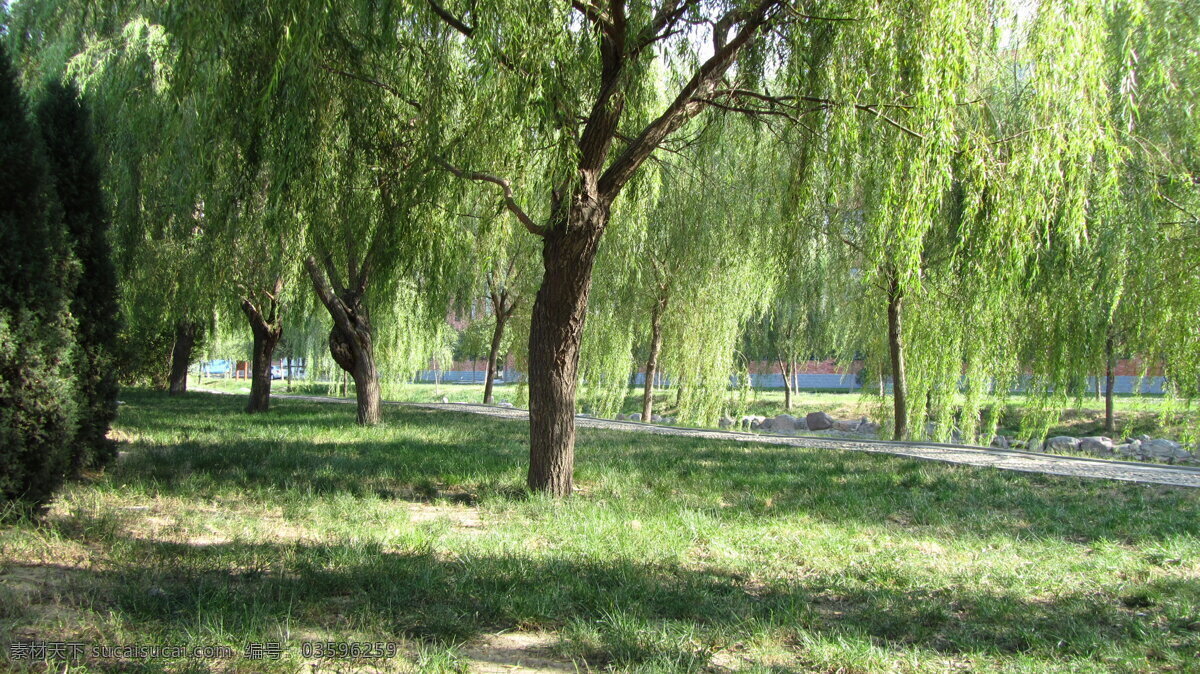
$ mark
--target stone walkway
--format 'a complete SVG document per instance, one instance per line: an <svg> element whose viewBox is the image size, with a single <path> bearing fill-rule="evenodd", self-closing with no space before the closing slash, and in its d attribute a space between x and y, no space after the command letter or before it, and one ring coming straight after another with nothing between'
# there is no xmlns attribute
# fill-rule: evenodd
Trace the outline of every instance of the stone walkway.
<svg viewBox="0 0 1200 674"><path fill-rule="evenodd" d="M1097 478L1186 487L1200 487L1200 468L1118 461L933 443L917 443L820 437L786 436L706 429L676 427L601 419L580 416L575 419L577 427L734 441L845 451L858 451L889 454L927 460L1019 471L1085 478ZM389 401L385 404L482 415L511 420L528 421L528 411L520 409L461 403L402 403ZM316 396L278 395L274 397L317 402L354 403L354 399L346 399ZM207 393L223 393L215 390L195 389Z"/></svg>

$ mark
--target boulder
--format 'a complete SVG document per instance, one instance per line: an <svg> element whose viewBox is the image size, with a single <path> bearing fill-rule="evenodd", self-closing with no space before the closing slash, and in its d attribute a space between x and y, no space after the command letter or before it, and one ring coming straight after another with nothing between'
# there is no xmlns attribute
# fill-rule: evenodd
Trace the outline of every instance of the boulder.
<svg viewBox="0 0 1200 674"><path fill-rule="evenodd" d="M1047 451L1053 452L1062 451L1073 451L1078 449L1080 442L1078 438L1067 436L1056 436L1048 440L1046 444Z"/></svg>
<svg viewBox="0 0 1200 674"><path fill-rule="evenodd" d="M1135 457L1141 452L1141 442L1137 440L1131 441L1133 442L1119 444L1114 447L1114 453L1118 455L1130 457Z"/></svg>
<svg viewBox="0 0 1200 674"><path fill-rule="evenodd" d="M805 416L806 425L809 430L824 430L832 428L834 421L829 415L822 411L809 413Z"/></svg>
<svg viewBox="0 0 1200 674"><path fill-rule="evenodd" d="M626 418L630 421L639 422L643 419L641 413L632 413Z"/></svg>
<svg viewBox="0 0 1200 674"><path fill-rule="evenodd" d="M1112 454L1114 450L1114 444L1111 438L1103 436L1091 436L1080 439L1078 448L1080 451L1099 456L1107 456Z"/></svg>
<svg viewBox="0 0 1200 674"><path fill-rule="evenodd" d="M796 430L796 417L786 413L775 416L771 421L771 430L776 433L794 433Z"/></svg>
<svg viewBox="0 0 1200 674"><path fill-rule="evenodd" d="M664 418L660 415L656 414L652 414L651 417L651 422L654 423L662 423L663 419Z"/></svg>
<svg viewBox="0 0 1200 674"><path fill-rule="evenodd" d="M732 427L734 423L733 419L727 416L722 416L718 422L718 427L722 429L727 429Z"/></svg>
<svg viewBox="0 0 1200 674"><path fill-rule="evenodd" d="M853 432L857 430L860 424L860 420L835 420L832 426L833 430L844 432Z"/></svg>
<svg viewBox="0 0 1200 674"><path fill-rule="evenodd" d="M879 424L871 422L865 418L859 423L856 433L866 435L878 435L880 428Z"/></svg>
<svg viewBox="0 0 1200 674"><path fill-rule="evenodd" d="M753 419L750 424L750 430L761 430L762 422L757 419Z"/></svg>
<svg viewBox="0 0 1200 674"><path fill-rule="evenodd" d="M501 402L497 404L497 407L504 408L512 408L514 407L513 403L509 402Z"/></svg>
<svg viewBox="0 0 1200 674"><path fill-rule="evenodd" d="M759 417L758 420L758 430L763 431L769 431L773 430L773 420L769 418Z"/></svg>
<svg viewBox="0 0 1200 674"><path fill-rule="evenodd" d="M1141 443L1141 454L1147 458L1164 460L1185 459L1191 457L1191 453L1181 447L1179 443L1164 438L1161 438Z"/></svg>
<svg viewBox="0 0 1200 674"><path fill-rule="evenodd" d="M997 435L992 438L990 445L991 447L1001 449L1010 449L1009 439L1002 435Z"/></svg>
<svg viewBox="0 0 1200 674"><path fill-rule="evenodd" d="M627 415L623 413L619 413L615 416L615 420L619 421L623 421L627 420Z"/></svg>

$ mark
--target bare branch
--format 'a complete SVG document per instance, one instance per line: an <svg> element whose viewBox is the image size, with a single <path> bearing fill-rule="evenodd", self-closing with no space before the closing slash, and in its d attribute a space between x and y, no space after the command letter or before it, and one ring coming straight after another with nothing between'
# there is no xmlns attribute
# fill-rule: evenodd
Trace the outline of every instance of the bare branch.
<svg viewBox="0 0 1200 674"><path fill-rule="evenodd" d="M435 0L426 0L433 12L454 29L468 38L473 36L474 28L468 25L453 15L444 8Z"/></svg>
<svg viewBox="0 0 1200 674"><path fill-rule="evenodd" d="M453 174L458 177L469 180L492 183L499 186L502 190L506 208L514 215L529 232L539 236L545 236L545 228L534 222L516 202L510 182L501 178L488 174L464 170L456 167L439 157L435 160Z"/></svg>
<svg viewBox="0 0 1200 674"><path fill-rule="evenodd" d="M328 64L321 64L320 68L327 72L372 85L389 93L398 99L414 108L419 112L422 108L420 104L402 95L398 89L391 85L385 83L373 78L353 73L332 67Z"/></svg>

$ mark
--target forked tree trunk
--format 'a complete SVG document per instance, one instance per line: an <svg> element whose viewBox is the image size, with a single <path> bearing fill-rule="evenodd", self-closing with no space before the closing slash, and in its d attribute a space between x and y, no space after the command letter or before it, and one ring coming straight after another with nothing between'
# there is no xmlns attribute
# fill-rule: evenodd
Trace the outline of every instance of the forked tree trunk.
<svg viewBox="0 0 1200 674"><path fill-rule="evenodd" d="M666 297L661 297L656 301L652 310L651 323L651 334L650 349L645 369L645 375L642 414L642 421L650 424L653 414L653 398L655 381L662 340L662 315L665 311Z"/></svg>
<svg viewBox="0 0 1200 674"><path fill-rule="evenodd" d="M561 497L572 493L575 434L575 400L579 354L591 281L591 272L600 239L608 219L608 209L581 198L571 209L570 222L548 227L544 235L543 254L544 277L533 305L529 346L530 388L530 463L527 483L530 489Z"/></svg>
<svg viewBox="0 0 1200 674"><path fill-rule="evenodd" d="M1105 400L1105 431L1111 434L1115 432L1114 405L1115 371L1115 360L1114 341L1111 335L1106 340L1106 377Z"/></svg>
<svg viewBox="0 0 1200 674"><path fill-rule="evenodd" d="M187 392L187 374L196 340L201 327L196 323L188 321L179 321L176 326L175 340L172 351L168 391L169 395L179 395Z"/></svg>
<svg viewBox="0 0 1200 674"><path fill-rule="evenodd" d="M253 336L253 348L251 376L251 389L246 411L250 413L264 412L269 410L270 400L273 353L282 335L282 326L278 318L278 306L274 299L270 299L270 308L266 316L248 299L243 299L242 308L250 325ZM280 292L277 286L276 295Z"/></svg>
<svg viewBox="0 0 1200 674"><path fill-rule="evenodd" d="M316 291L334 321L329 338L330 352L336 363L353 378L356 386L357 422L363 425L375 425L381 421L381 392L374 355L372 328L366 306L362 303L362 293L365 287L366 275L359 279L355 288L333 288L313 257L309 257L305 262Z"/></svg>
<svg viewBox="0 0 1200 674"><path fill-rule="evenodd" d="M336 324L331 330L329 340L331 354L339 366L354 380L357 406L357 422L363 425L375 425L381 421L381 390L373 351L372 330L365 308L359 302L352 300L346 303L350 308L351 317L354 324L354 330L349 334Z"/></svg>
<svg viewBox="0 0 1200 674"><path fill-rule="evenodd" d="M893 439L899 441L908 437L907 397L902 322L903 296L898 277L893 274L888 297L888 325L890 354L892 369L894 415L894 428Z"/></svg>

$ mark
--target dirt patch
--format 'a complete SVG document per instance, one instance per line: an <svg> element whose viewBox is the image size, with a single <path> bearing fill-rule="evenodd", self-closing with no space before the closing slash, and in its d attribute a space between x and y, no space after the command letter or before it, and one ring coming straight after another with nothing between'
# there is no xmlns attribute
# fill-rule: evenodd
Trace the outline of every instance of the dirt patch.
<svg viewBox="0 0 1200 674"><path fill-rule="evenodd" d="M467 529L481 529L483 525L478 508L446 505L435 505L423 503L407 503L404 508L409 512L411 520L414 524L426 523L447 520L456 528Z"/></svg>
<svg viewBox="0 0 1200 674"><path fill-rule="evenodd" d="M546 633L508 632L483 637L464 648L464 654L470 661L470 671L478 674L560 672L575 672L587 670L554 654L553 647L557 640L554 636Z"/></svg>

